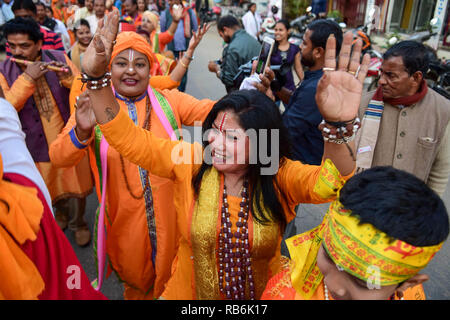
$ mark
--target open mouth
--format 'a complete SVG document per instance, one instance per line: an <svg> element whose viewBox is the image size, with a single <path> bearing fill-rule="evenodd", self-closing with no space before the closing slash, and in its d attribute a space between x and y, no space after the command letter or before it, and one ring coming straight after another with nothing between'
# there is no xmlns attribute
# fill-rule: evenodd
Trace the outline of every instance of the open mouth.
<svg viewBox="0 0 450 320"><path fill-rule="evenodd" d="M130 86L135 86L138 82L138 81L134 79L130 79L128 78L129 79L125 79L122 81L125 85Z"/></svg>

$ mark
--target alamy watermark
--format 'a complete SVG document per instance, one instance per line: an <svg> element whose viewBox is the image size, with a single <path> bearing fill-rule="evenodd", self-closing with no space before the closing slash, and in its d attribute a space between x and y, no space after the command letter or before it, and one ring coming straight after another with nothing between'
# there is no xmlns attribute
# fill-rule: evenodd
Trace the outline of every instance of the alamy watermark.
<svg viewBox="0 0 450 320"><path fill-rule="evenodd" d="M174 164L202 164L202 162L212 165L214 161L213 152L219 149L221 153L223 164L261 164L261 175L273 175L277 173L279 168L280 148L280 134L279 129L263 129L257 130L253 129L243 130L220 130L213 128L207 130L201 134L194 130L193 138L189 130L183 128L177 131L182 136L184 140L197 142L208 141L213 139L217 142L207 144L203 151L202 155L196 153L192 158L191 149L191 144L187 143L181 143L172 148L171 159ZM217 148L218 144L222 147ZM199 122L194 125L199 125Z"/></svg>

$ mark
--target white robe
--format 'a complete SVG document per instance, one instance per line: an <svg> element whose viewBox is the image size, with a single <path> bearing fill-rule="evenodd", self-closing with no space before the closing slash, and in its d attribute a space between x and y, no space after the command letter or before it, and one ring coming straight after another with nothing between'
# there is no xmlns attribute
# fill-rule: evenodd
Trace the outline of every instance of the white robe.
<svg viewBox="0 0 450 320"><path fill-rule="evenodd" d="M251 11L249 11L242 17L242 21L246 32L256 39L259 40L256 34L260 31L262 20L259 14L260 13L255 12L255 16Z"/></svg>

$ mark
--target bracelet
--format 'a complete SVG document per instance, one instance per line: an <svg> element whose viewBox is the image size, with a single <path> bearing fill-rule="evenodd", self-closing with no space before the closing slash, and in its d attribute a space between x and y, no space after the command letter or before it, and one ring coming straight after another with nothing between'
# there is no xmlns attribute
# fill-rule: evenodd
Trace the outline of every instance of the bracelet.
<svg viewBox="0 0 450 320"><path fill-rule="evenodd" d="M357 132L361 126L360 118L356 117L356 118L350 121L344 122L335 122L331 123L324 120L320 123L318 128L322 133L324 140L330 142L338 144L347 143L351 141L355 138ZM332 125L334 124L338 124L338 126Z"/></svg>
<svg viewBox="0 0 450 320"><path fill-rule="evenodd" d="M183 63L181 59L179 61L182 66L186 69L188 69L188 66Z"/></svg>
<svg viewBox="0 0 450 320"><path fill-rule="evenodd" d="M87 84L87 88L91 90L97 90L109 86L111 82L111 74L112 73L108 72L103 75L103 76L96 78L91 77L84 73L82 75L81 82L84 84L82 85Z"/></svg>
<svg viewBox="0 0 450 320"><path fill-rule="evenodd" d="M185 54L183 57L186 57L188 60L193 61L194 59L193 55L192 57L191 57Z"/></svg>

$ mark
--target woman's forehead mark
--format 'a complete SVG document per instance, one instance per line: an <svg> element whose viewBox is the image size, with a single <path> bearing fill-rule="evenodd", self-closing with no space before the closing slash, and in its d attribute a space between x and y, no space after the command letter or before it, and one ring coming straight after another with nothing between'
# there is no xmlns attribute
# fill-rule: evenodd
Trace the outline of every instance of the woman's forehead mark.
<svg viewBox="0 0 450 320"><path fill-rule="evenodd" d="M220 123L219 130L222 131L223 131L223 127L225 124L227 117L227 112L224 112L221 121L220 119Z"/></svg>

